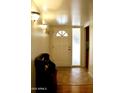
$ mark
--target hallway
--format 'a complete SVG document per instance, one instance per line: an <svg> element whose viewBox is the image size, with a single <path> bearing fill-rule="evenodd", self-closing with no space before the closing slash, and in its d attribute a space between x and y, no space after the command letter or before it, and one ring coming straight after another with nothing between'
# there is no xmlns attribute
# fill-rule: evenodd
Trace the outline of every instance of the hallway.
<svg viewBox="0 0 124 93"><path fill-rule="evenodd" d="M31 6L31 84L32 84L31 88L35 88L36 86L36 81L34 61L36 57L40 54L44 53L48 53L50 55L50 59L56 64L57 70L57 82L58 88L57 93L92 93L93 89L93 81L91 77L93 76L93 24L93 15L92 11L93 7L93 0L31 0L32 5ZM87 44L89 49L88 54L88 62L86 63L86 52L87 47L86 46ZM75 67L72 68L72 66L76 66L85 67L87 64L88 70L87 72L87 70L83 68ZM86 27L89 27L89 30L88 37L86 35ZM88 44L86 41L86 37L88 38L89 42ZM31 92L34 93L34 91ZM90 72L90 77L89 75Z"/></svg>
<svg viewBox="0 0 124 93"><path fill-rule="evenodd" d="M58 68L57 69L57 74L58 88L58 92L56 93L93 93L93 83L92 79L87 72L85 68L81 68L75 67L71 68L65 67L60 67Z"/></svg>

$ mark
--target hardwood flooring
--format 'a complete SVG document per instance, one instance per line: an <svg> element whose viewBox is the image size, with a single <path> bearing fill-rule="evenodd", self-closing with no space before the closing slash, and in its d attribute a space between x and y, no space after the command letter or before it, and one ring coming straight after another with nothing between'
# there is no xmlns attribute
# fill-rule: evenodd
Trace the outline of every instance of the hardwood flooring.
<svg viewBox="0 0 124 93"><path fill-rule="evenodd" d="M64 68L60 67L62 68L57 68L57 80L58 82L57 93L93 93L93 81L91 77L89 75L86 69L84 68L76 68L78 67L74 68L76 67L72 68L70 68L62 67Z"/></svg>
<svg viewBox="0 0 124 93"><path fill-rule="evenodd" d="M68 86L64 85L60 85L59 84L57 93L93 93L93 85L77 85L79 86L73 85L75 86L71 85L66 85Z"/></svg>
<svg viewBox="0 0 124 93"><path fill-rule="evenodd" d="M73 68L63 67L59 68L61 67L57 68L57 86L58 84L57 89L57 93L93 93L93 81L91 77L89 75L86 69L84 68L79 68L75 67ZM31 93L35 93L37 92L33 90Z"/></svg>

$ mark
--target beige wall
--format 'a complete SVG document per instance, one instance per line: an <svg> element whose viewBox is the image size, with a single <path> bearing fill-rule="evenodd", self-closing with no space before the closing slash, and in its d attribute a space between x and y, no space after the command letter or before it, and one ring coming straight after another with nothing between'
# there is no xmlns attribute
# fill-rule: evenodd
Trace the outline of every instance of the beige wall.
<svg viewBox="0 0 124 93"><path fill-rule="evenodd" d="M32 23L32 27L31 38L31 81L32 87L35 87L35 70L34 61L35 57L42 53L46 52L49 53L49 35L42 32L40 28L37 27L37 25ZM32 93L34 93L33 91Z"/></svg>
<svg viewBox="0 0 124 93"><path fill-rule="evenodd" d="M90 0L89 8L90 22L90 48L89 53L90 51L89 60L89 72L92 77L93 77L93 2L94 1Z"/></svg>
<svg viewBox="0 0 124 93"><path fill-rule="evenodd" d="M93 0L85 0L86 4L84 14L85 14L84 19L84 28L87 26L89 26L89 44L90 42L89 51L89 69L88 70L91 77L93 77ZM83 34L84 33L85 35L85 31L83 31L82 34L83 36L82 37L84 36L85 37ZM85 40L84 43L82 44L85 44ZM86 64L84 63L85 64L81 66L83 66Z"/></svg>
<svg viewBox="0 0 124 93"><path fill-rule="evenodd" d="M33 28L32 26L31 39L31 57L33 61L35 57L41 53L47 52L48 54L49 52L49 35L45 33L43 33L43 31L39 28L37 26Z"/></svg>
<svg viewBox="0 0 124 93"><path fill-rule="evenodd" d="M83 30L85 30L82 26L81 31L81 63L82 67L85 67L85 43L86 45L85 38L85 31Z"/></svg>

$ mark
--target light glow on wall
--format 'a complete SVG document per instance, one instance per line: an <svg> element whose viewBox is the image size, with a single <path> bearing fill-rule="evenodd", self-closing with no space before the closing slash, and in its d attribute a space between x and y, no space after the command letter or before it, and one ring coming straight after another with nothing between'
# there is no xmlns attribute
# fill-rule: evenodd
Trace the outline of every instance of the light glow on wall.
<svg viewBox="0 0 124 93"><path fill-rule="evenodd" d="M72 10L71 12L72 18L72 26L80 26L81 25L81 21L79 20L81 20L80 11L80 6L79 8L80 4L79 0L72 0L72 8L71 6Z"/></svg>
<svg viewBox="0 0 124 93"><path fill-rule="evenodd" d="M57 16L56 20L58 24L66 24L68 22L68 18L67 15L59 15L61 16Z"/></svg>
<svg viewBox="0 0 124 93"><path fill-rule="evenodd" d="M47 29L48 26L46 24L42 24L38 26L40 27L40 28L44 30Z"/></svg>

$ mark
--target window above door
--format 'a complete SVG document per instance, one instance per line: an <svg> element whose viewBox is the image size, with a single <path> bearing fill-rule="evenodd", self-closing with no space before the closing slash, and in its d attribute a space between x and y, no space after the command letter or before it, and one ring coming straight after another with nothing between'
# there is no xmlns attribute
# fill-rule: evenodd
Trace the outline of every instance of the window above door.
<svg viewBox="0 0 124 93"><path fill-rule="evenodd" d="M68 35L69 34L65 31L61 30L57 32L56 35L58 37L67 37Z"/></svg>

